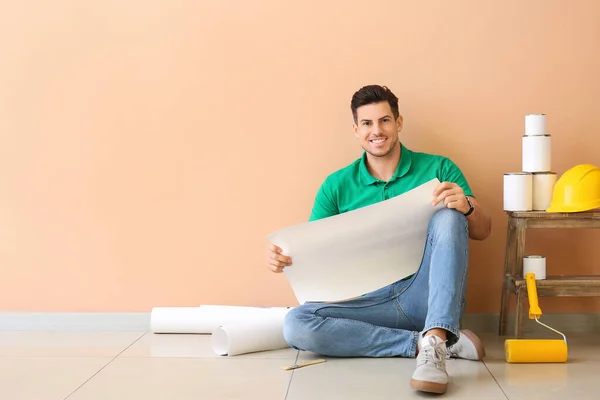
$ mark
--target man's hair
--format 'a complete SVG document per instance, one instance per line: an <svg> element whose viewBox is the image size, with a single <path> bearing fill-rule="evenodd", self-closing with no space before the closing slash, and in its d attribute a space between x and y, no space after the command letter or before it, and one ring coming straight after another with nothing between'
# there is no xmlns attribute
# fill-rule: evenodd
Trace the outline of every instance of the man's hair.
<svg viewBox="0 0 600 400"><path fill-rule="evenodd" d="M355 124L357 121L357 109L361 106L387 101L391 109L395 119L397 119L399 115L398 104L398 99L392 92L392 91L385 86L375 85L369 85L361 88L357 91L354 94L351 101L351 108Z"/></svg>

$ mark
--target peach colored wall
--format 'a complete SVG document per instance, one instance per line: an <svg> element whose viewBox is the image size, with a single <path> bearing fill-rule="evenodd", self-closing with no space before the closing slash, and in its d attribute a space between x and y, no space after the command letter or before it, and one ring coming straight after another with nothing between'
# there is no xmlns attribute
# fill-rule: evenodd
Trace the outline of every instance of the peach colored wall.
<svg viewBox="0 0 600 400"><path fill-rule="evenodd" d="M294 305L296 301L284 276L272 274L263 266L266 233L308 219L315 191L327 174L348 164L361 153L351 130L350 97L362 84L388 84L399 97L406 125L400 140L415 150L442 153L459 163L484 206L493 214L493 235L483 243L472 242L468 312L497 312L499 307L506 219L502 210L502 173L520 170L525 113L548 113L548 129L553 141L553 168L560 173L580 162L600 163L600 29L598 1L365 1L176 1L138 0L100 2L60 1L5 2L0 17L0 309L15 311L148 311L154 306L179 306L203 304ZM526 251L547 253L549 272L600 273L599 232L533 231ZM599 299L547 300L546 311L600 311Z"/></svg>

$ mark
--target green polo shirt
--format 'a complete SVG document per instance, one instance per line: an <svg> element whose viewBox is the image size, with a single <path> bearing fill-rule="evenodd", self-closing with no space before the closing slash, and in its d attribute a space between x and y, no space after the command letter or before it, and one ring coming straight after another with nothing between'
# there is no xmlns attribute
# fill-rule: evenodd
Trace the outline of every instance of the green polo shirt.
<svg viewBox="0 0 600 400"><path fill-rule="evenodd" d="M351 164L329 175L318 190L309 222L360 208L400 195L435 178L441 182L448 181L458 184L468 196L474 196L465 177L457 165L448 158L443 156L411 151L401 144L400 162L395 173L388 182L382 181L375 178L368 172L366 165L366 152L358 159Z"/></svg>

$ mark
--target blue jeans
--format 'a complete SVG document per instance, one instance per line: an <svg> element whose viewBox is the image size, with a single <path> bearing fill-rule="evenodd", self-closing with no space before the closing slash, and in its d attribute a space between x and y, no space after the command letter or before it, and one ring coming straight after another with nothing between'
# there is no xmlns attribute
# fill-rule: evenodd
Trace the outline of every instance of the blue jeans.
<svg viewBox="0 0 600 400"><path fill-rule="evenodd" d="M336 357L415 357L419 333L435 328L447 330L447 346L454 344L459 337L459 322L465 307L465 297L468 266L468 223L465 216L455 210L444 208L437 211L429 222L424 254L420 267L412 277L397 282L353 300L336 303L306 303L293 309L286 315L283 331L285 340L292 348Z"/></svg>

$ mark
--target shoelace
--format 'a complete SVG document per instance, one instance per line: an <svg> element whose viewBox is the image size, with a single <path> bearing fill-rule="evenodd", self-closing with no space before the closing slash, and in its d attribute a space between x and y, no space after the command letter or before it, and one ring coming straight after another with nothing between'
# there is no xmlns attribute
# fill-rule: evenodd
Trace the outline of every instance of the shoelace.
<svg viewBox="0 0 600 400"><path fill-rule="evenodd" d="M457 355L460 350L458 343L455 343L455 344L447 349L446 358L447 359L451 359L452 357Z"/></svg>
<svg viewBox="0 0 600 400"><path fill-rule="evenodd" d="M427 359L432 359L436 367L444 366L445 360L449 352L444 351L443 342L437 344L433 339L429 339L429 344L422 349L425 354Z"/></svg>

